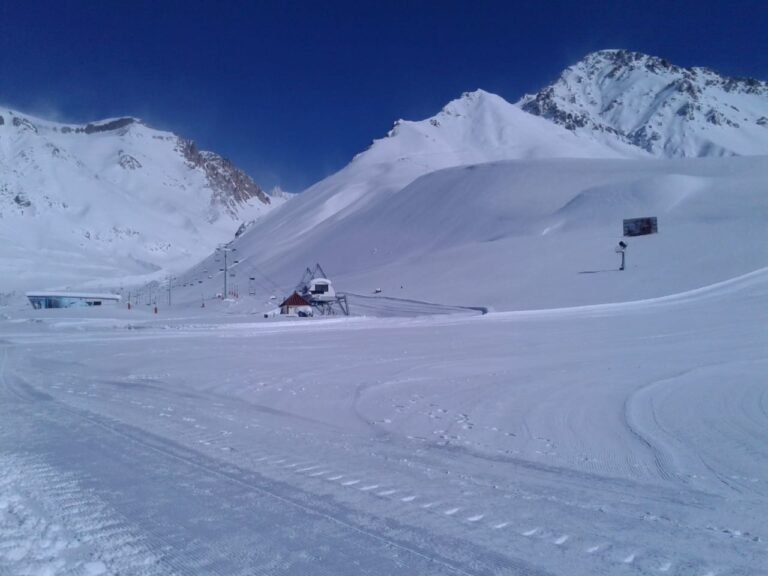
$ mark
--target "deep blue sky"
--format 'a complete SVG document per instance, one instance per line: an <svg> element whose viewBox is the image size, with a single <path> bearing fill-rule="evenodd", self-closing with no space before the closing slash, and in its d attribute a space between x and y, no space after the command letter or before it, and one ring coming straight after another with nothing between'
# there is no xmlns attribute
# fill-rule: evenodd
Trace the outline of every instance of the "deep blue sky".
<svg viewBox="0 0 768 576"><path fill-rule="evenodd" d="M553 80L561 70L589 52L604 48L627 48L661 56L683 66L704 65L729 75L768 78L768 1L694 1L512 1L500 2L433 0L324 1L84 0L0 0L0 104L45 117L76 122L123 115L139 116L150 124L195 139L201 147L221 153L249 172L263 187L278 184L295 192L342 167L374 138L381 137L397 118L423 119L463 92L481 87L513 101Z"/></svg>

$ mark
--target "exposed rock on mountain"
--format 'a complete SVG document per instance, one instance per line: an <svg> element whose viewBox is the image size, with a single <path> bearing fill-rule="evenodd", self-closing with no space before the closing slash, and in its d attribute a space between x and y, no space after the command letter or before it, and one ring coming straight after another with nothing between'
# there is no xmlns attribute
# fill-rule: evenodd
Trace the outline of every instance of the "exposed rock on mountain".
<svg viewBox="0 0 768 576"><path fill-rule="evenodd" d="M619 142L633 145L659 157L690 157L768 154L768 132L765 119L768 114L768 83L753 79L724 77L707 68L683 68L661 58L624 50L603 50L589 55L581 61L565 70L554 83L535 94L525 96L519 103L523 110L546 118L572 131L594 136L609 144Z"/></svg>
<svg viewBox="0 0 768 576"><path fill-rule="evenodd" d="M3 110L0 123L0 236L4 248L6 278L32 277L34 287L68 282L75 276L105 278L191 264L219 244L230 239L241 223L255 220L284 199L271 199L248 175L220 155L199 150L193 142L171 133L150 128L134 117L126 117L78 125L55 123L10 110ZM34 270L25 269L30 254L35 254Z"/></svg>
<svg viewBox="0 0 768 576"><path fill-rule="evenodd" d="M270 204L270 197L245 173L232 164L229 160L211 152L200 152L193 141L179 138L179 148L191 167L203 169L213 193L212 201L226 208L233 217L237 216L238 207L253 199L257 199L264 204Z"/></svg>

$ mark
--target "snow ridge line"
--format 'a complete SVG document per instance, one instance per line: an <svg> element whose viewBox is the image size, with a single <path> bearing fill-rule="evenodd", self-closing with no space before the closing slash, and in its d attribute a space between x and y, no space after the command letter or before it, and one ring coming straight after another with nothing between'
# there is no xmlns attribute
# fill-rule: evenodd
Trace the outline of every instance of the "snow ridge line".
<svg viewBox="0 0 768 576"><path fill-rule="evenodd" d="M638 403L644 399L650 410L654 422L656 422L656 414L653 405L652 391L657 388L670 385L674 381L693 373L720 365L720 362L707 364L690 370L684 371L666 378L652 381L637 389L625 399L623 414L624 422L628 430L644 445L650 450L653 455L656 469L662 479L667 480L679 480L679 474L672 471L669 457L660 445L660 441L649 431L643 430ZM712 470L722 483L732 489L736 490L733 485L726 481L718 474Z"/></svg>
<svg viewBox="0 0 768 576"><path fill-rule="evenodd" d="M623 418L625 426L634 437L652 453L654 465L659 477L666 481L671 481L676 479L678 475L669 469L668 458L651 434L643 430L639 420L637 403L640 397L649 394L653 388L669 383L691 372L685 371L667 378L653 381L636 390L625 399L623 411Z"/></svg>
<svg viewBox="0 0 768 576"><path fill-rule="evenodd" d="M650 307L680 304L709 298L737 291L742 288L756 284L768 284L768 267L763 267L742 275L709 285L678 293L653 298L638 300L557 308L550 308L526 310L517 310L493 313L488 317L497 320L553 315L570 314L578 315L599 312L629 312Z"/></svg>

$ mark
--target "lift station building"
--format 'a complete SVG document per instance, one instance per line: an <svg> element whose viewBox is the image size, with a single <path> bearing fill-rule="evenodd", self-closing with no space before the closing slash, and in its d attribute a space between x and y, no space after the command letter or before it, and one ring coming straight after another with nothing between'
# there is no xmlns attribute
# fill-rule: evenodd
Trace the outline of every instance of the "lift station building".
<svg viewBox="0 0 768 576"><path fill-rule="evenodd" d="M29 292L25 294L33 308L38 309L70 308L85 307L92 307L118 303L121 299L120 295L111 294L78 293L64 292Z"/></svg>

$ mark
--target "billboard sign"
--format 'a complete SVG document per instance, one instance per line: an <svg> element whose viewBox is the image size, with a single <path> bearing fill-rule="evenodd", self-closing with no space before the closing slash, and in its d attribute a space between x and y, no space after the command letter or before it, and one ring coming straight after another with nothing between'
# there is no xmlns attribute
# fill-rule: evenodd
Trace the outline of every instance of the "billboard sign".
<svg viewBox="0 0 768 576"><path fill-rule="evenodd" d="M623 236L638 236L658 233L657 221L657 217L642 217L644 218L623 219Z"/></svg>

